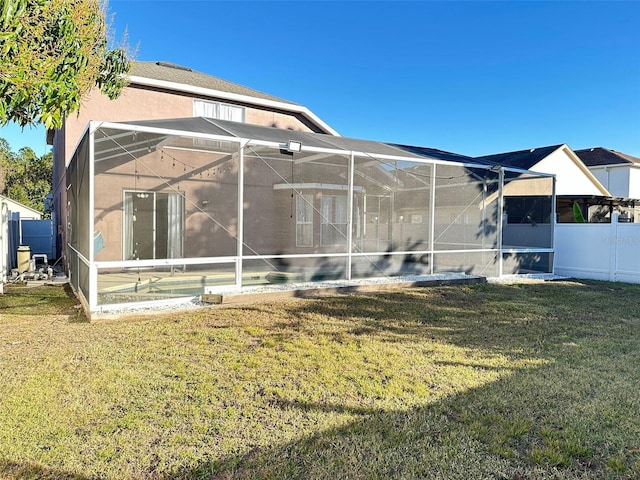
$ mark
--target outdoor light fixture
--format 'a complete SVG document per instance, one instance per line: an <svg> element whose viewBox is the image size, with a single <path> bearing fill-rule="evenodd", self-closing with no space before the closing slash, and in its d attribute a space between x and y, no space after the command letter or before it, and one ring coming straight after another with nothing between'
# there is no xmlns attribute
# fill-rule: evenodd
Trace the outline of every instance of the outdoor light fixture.
<svg viewBox="0 0 640 480"><path fill-rule="evenodd" d="M302 146L301 142L290 140L287 144L287 151L294 153L296 152L300 152Z"/></svg>

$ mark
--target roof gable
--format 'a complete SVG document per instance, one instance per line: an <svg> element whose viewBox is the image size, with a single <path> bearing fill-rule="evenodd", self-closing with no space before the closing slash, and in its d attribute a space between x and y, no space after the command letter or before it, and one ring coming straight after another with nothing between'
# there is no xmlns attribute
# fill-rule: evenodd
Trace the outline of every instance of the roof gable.
<svg viewBox="0 0 640 480"><path fill-rule="evenodd" d="M545 173L554 174L556 178L556 194L560 194L611 195L606 189L573 151L565 144L556 145L486 156L477 158L478 161L491 161L503 166Z"/></svg>
<svg viewBox="0 0 640 480"><path fill-rule="evenodd" d="M640 159L620 152L600 147L577 150L575 152L582 161L589 167L609 165L634 164L640 165Z"/></svg>
<svg viewBox="0 0 640 480"><path fill-rule="evenodd" d="M561 147L562 144L558 145L541 147L524 150L503 153L478 157L475 158L475 160L494 163L499 165L521 169L525 170L529 170L542 160Z"/></svg>

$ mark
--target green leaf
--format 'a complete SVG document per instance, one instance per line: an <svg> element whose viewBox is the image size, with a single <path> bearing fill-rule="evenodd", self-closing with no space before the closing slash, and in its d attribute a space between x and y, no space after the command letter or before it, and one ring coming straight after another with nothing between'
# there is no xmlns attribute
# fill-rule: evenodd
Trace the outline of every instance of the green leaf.
<svg viewBox="0 0 640 480"><path fill-rule="evenodd" d="M118 97L127 82L122 77L130 70L130 63L125 50L108 50L105 23L101 0L54 1L50 0L0 0L0 71L4 72L0 85L0 98L4 101L1 121L13 120L19 124L42 123L48 128L60 128L64 117L80 110L81 101L95 85L111 99Z"/></svg>
<svg viewBox="0 0 640 480"><path fill-rule="evenodd" d="M580 207L578 203L574 201L573 206L573 211L574 219L575 223L586 223L586 221L583 215Z"/></svg>

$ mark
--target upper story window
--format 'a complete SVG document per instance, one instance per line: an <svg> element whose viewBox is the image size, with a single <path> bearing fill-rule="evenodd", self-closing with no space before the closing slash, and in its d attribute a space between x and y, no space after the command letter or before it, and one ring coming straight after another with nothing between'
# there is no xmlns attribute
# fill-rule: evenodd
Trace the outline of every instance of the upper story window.
<svg viewBox="0 0 640 480"><path fill-rule="evenodd" d="M245 108L243 107L217 102L194 99L194 116L199 117L204 117L241 122L245 122Z"/></svg>

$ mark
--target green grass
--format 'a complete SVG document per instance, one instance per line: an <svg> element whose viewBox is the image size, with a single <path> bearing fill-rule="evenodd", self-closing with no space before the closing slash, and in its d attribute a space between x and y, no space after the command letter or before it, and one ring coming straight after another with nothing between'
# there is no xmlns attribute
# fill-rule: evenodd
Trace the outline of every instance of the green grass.
<svg viewBox="0 0 640 480"><path fill-rule="evenodd" d="M412 289L389 293L279 302L232 308L213 308L90 322L84 320L73 297L61 287L6 287L0 302L0 479L175 479L236 478L367 479L406 478L443 479L640 479L640 285L593 282L553 282L544 284L484 285Z"/></svg>

